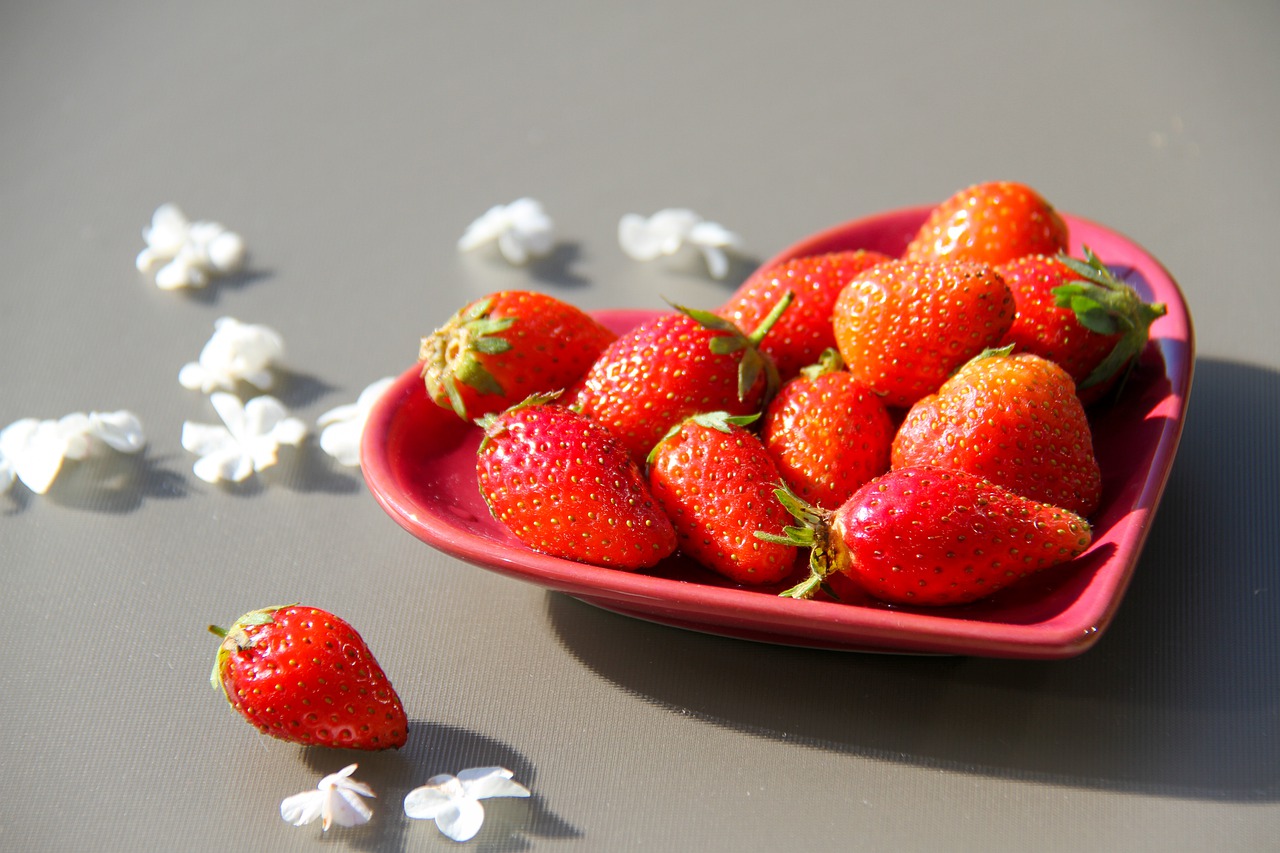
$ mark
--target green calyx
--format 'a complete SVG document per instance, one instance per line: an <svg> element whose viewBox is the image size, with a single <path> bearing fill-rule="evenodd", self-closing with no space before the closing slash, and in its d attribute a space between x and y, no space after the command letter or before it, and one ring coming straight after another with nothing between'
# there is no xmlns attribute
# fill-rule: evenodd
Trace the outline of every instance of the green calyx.
<svg viewBox="0 0 1280 853"><path fill-rule="evenodd" d="M264 608L248 612L235 621L229 629L210 624L206 630L223 640L218 649L210 679L212 688L226 691L221 679L221 674L225 661L233 651L249 648L254 644L245 628L265 625L274 623L274 613L295 605L291 604Z"/></svg>
<svg viewBox="0 0 1280 853"><path fill-rule="evenodd" d="M845 363L838 350L834 348L828 348L821 353L817 362L804 367L800 371L800 375L809 380L813 380L825 375L842 371L845 367Z"/></svg>
<svg viewBox="0 0 1280 853"><path fill-rule="evenodd" d="M697 322L705 328L726 333L715 337L709 343L710 351L717 355L728 355L739 352L743 353L738 370L738 400L744 400L763 372L766 379L764 399L768 400L776 393L780 383L780 377L773 360L759 351L759 345L795 298L795 294L788 290L777 302L755 330L749 334L745 333L731 321L709 311L693 309L673 303L669 303L674 308Z"/></svg>
<svg viewBox="0 0 1280 853"><path fill-rule="evenodd" d="M646 460L648 464L652 464L663 444L681 431L686 424L693 423L706 428L713 429L726 434L731 432L731 426L745 427L753 423L761 417L759 412L746 415L732 415L724 411L714 411L691 416L674 425L655 445L648 455Z"/></svg>
<svg viewBox="0 0 1280 853"><path fill-rule="evenodd" d="M757 530L754 535L764 541L809 549L810 576L796 585L780 593L781 597L810 599L821 590L835 598L834 593L826 583L826 578L841 568L847 557L843 556L831 528L831 513L808 503L793 493L783 484L773 492L777 498L799 524L784 527L782 536Z"/></svg>
<svg viewBox="0 0 1280 853"><path fill-rule="evenodd" d="M1163 303L1145 303L1133 288L1117 279L1114 275L1088 247L1084 247L1085 260L1081 261L1064 254L1058 255L1058 260L1081 278L1053 288L1056 306L1071 309L1084 327L1098 334L1121 336L1109 354L1078 386L1083 389L1102 383L1123 370L1126 374L1149 340L1149 329L1152 322L1168 311Z"/></svg>
<svg viewBox="0 0 1280 853"><path fill-rule="evenodd" d="M478 301L459 312L442 327L421 341L419 359L422 363L421 373L431 398L438 401L444 395L459 417L466 419L467 415L459 383L483 394L500 395L504 393L502 386L483 363L481 357L499 355L510 350L513 344L498 334L507 330L517 321L515 317L492 318L490 314L494 299L487 298Z"/></svg>
<svg viewBox="0 0 1280 853"><path fill-rule="evenodd" d="M563 392L559 390L534 393L500 413L489 413L477 419L473 422L485 432L476 453L482 452L488 445L491 439L500 436L506 429L505 425L498 423L499 418L508 413L547 404L559 398Z"/></svg>

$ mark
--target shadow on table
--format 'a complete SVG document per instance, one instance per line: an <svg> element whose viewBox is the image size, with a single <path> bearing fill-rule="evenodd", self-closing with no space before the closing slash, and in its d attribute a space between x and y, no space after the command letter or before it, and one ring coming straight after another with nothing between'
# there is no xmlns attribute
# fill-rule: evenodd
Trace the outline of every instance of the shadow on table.
<svg viewBox="0 0 1280 853"><path fill-rule="evenodd" d="M370 785L377 795L374 818L366 825L341 832L345 843L357 849L380 851L431 848L430 841L454 845L436 829L434 821L409 819L403 812L404 797L413 789L425 784L433 776L444 773L454 774L471 767L503 766L514 773L513 779L531 790L531 797L484 799L485 821L479 833L466 846L482 853L509 853L531 849L537 838L578 838L581 832L554 813L538 794L535 764L513 747L471 730L441 723L411 720L408 742L401 750L371 753L317 747L304 750L303 759L315 772L318 779L351 763L360 764L354 778Z"/></svg>
<svg viewBox="0 0 1280 853"><path fill-rule="evenodd" d="M1179 797L1265 802L1280 799L1280 444L1280 374L1248 365L1201 359L1177 461L1137 571L1114 623L1095 647L1075 659L1040 662L842 653L753 644L654 625L602 611L560 594L548 594L549 620L567 649L598 674L657 705L691 713L716 725L805 746L996 777Z"/></svg>
<svg viewBox="0 0 1280 853"><path fill-rule="evenodd" d="M171 456L157 456L145 450L136 454L108 453L78 461L68 461L43 498L64 507L110 514L125 514L139 509L148 499L171 499L185 496L189 492L184 476L168 467L173 460ZM22 494L23 507L33 498L31 494L15 487L15 493Z"/></svg>

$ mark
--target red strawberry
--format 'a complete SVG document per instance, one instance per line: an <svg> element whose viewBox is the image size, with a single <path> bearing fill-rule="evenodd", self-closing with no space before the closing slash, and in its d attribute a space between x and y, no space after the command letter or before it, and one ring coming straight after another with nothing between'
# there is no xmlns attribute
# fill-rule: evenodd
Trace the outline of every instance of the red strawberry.
<svg viewBox="0 0 1280 853"><path fill-rule="evenodd" d="M897 469L867 483L834 512L818 510L780 489L779 494L803 526L790 528L788 540L811 543L811 577L782 595L810 598L833 572L841 572L855 579L870 595L890 603L936 606L967 603L990 595L1031 574L1073 559L1091 543L1089 523L1074 513L1030 500L968 473L926 468Z"/></svg>
<svg viewBox="0 0 1280 853"><path fill-rule="evenodd" d="M577 381L617 335L576 307L547 295L528 291L501 291L466 305L443 326L422 340L419 355L427 392L439 406L453 409L462 419L470 421L485 414L504 410L533 393L562 390Z"/></svg>
<svg viewBox="0 0 1280 853"><path fill-rule="evenodd" d="M951 372L984 349L994 345L1007 331L1014 317L1014 301L1002 278L988 265L945 261L931 263L899 260L880 264L861 273L841 293L834 310L833 326L837 344L849 372L882 397L888 406L907 406L937 389Z"/></svg>
<svg viewBox="0 0 1280 853"><path fill-rule="evenodd" d="M728 320L708 312L676 306L679 313L662 315L629 331L608 347L569 395L569 405L614 432L640 464L663 435L687 416L709 411L724 410L733 415L757 413L780 385L777 370L771 359L758 350L761 342L793 298L785 293L765 320L749 336Z"/></svg>
<svg viewBox="0 0 1280 853"><path fill-rule="evenodd" d="M649 483L654 496L674 524L682 551L703 565L741 584L771 584L788 576L795 567L796 549L789 545L762 541L753 534L759 530L781 534L791 517L773 495L781 476L759 439L742 427L758 416L732 417L723 411L692 416L682 422L655 446L650 457Z"/></svg>
<svg viewBox="0 0 1280 853"><path fill-rule="evenodd" d="M1097 508L1101 491L1101 478L1093 450L1090 427L1070 376L1059 365L1031 353L1012 355L1001 349L969 361L933 395L920 400L908 413L893 442L892 467L936 466L973 473L1022 495L1087 516Z"/></svg>
<svg viewBox="0 0 1280 853"><path fill-rule="evenodd" d="M293 743L371 750L398 748L406 743L407 721L399 697L359 634L346 621L318 608L295 605L254 610L240 617L228 630L210 625L209 630L222 638L211 677L214 688L221 688L232 707L261 732Z"/></svg>
<svg viewBox="0 0 1280 853"><path fill-rule="evenodd" d="M717 313L742 328L754 328L765 318L781 296L789 291L795 294L794 301L760 345L760 350L773 358L783 382L797 375L803 367L815 362L823 351L836 346L831 324L833 308L840 292L854 276L866 269L891 258L877 252L860 249L799 258L753 273Z"/></svg>
<svg viewBox="0 0 1280 853"><path fill-rule="evenodd" d="M904 257L914 260L966 260L996 265L1027 254L1057 254L1068 249L1068 229L1061 217L1048 202L1029 186L1013 182L989 182L975 185L957 192L934 209L908 246Z"/></svg>
<svg viewBox="0 0 1280 853"><path fill-rule="evenodd" d="M1102 396L1114 381L1122 379L1148 342L1150 323L1167 312L1164 304L1146 304L1133 288L1123 283L1086 247L1084 262L1063 255L1052 257L1037 255L1014 260L998 268L1014 296L1018 314L1001 344L1013 344L1017 351L1037 354L1058 363L1071 375L1083 400L1090 402Z"/></svg>
<svg viewBox="0 0 1280 853"><path fill-rule="evenodd" d="M818 363L803 370L801 375L784 385L765 413L761 437L790 488L808 502L830 510L840 505L863 483L888 470L894 427L883 401L845 370L839 355L834 349L825 351Z"/></svg>
<svg viewBox="0 0 1280 853"><path fill-rule="evenodd" d="M652 566L675 551L676 537L669 520L654 503L644 477L626 449L609 431L582 415L563 406L545 405L551 395L535 396L500 414L488 416L481 422L486 434L476 454L479 489L493 516L527 546L544 554L628 571Z"/></svg>

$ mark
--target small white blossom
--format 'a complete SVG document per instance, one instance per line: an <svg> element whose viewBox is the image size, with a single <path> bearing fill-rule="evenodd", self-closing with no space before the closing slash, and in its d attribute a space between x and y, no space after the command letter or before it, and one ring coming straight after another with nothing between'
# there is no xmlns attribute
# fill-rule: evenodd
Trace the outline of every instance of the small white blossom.
<svg viewBox="0 0 1280 853"><path fill-rule="evenodd" d="M394 377L387 377L370 384L361 393L355 403L339 406L324 413L317 418L317 427L321 428L320 445L323 450L344 465L357 467L360 463L360 443L366 421L374 404L394 382Z"/></svg>
<svg viewBox="0 0 1280 853"><path fill-rule="evenodd" d="M235 390L237 381L243 380L264 391L272 386L273 378L270 367L283 357L284 347L282 338L276 331L264 325L242 323L232 317L222 317L215 322L215 332L203 348L197 361L184 365L179 374L179 382L186 388L207 393L217 390Z"/></svg>
<svg viewBox="0 0 1280 853"><path fill-rule="evenodd" d="M220 392L211 395L210 401L225 425L214 425L184 422L181 441L184 448L200 457L194 465L194 474L206 482L215 483L222 479L240 483L253 473L274 465L278 459L278 449L281 444L299 445L307 435L307 426L300 420L290 416L282 403L273 397L259 396L243 404L234 395Z"/></svg>
<svg viewBox="0 0 1280 853"><path fill-rule="evenodd" d="M10 488L16 478L36 494L45 494L62 468L65 460L81 460L108 447L123 453L137 453L147 444L140 421L132 412L122 410L114 412L71 413L57 420L21 419L0 430L0 493Z"/></svg>
<svg viewBox="0 0 1280 853"><path fill-rule="evenodd" d="M469 251L496 240L500 253L512 264L525 264L529 259L548 255L555 242L553 223L539 202L532 198L524 197L505 205L496 205L471 223L457 244L460 251Z"/></svg>
<svg viewBox="0 0 1280 853"><path fill-rule="evenodd" d="M233 273L243 265L246 252L242 238L219 223L208 221L191 222L176 205L165 203L154 212L151 224L141 232L147 245L136 258L136 267L144 273L157 267L156 284L163 289L206 286L210 276Z"/></svg>
<svg viewBox="0 0 1280 853"><path fill-rule="evenodd" d="M717 223L706 220L693 210L672 208L660 210L649 218L636 214L625 214L619 222L618 237L621 248L631 258L641 261L653 260L664 255L674 255L686 245L695 247L701 252L713 277L719 279L727 274L729 266L725 250L741 248L741 238Z"/></svg>
<svg viewBox="0 0 1280 853"><path fill-rule="evenodd" d="M483 825L484 809L478 800L496 797L530 797L530 790L511 780L513 772L501 767L484 767L463 770L456 776L444 774L431 777L426 785L413 790L405 797L404 808L408 818L434 820L440 832L455 841L467 841L475 836Z"/></svg>
<svg viewBox="0 0 1280 853"><path fill-rule="evenodd" d="M365 824L371 819L372 811L362 798L376 796L370 786L350 778L358 765L352 764L335 773L325 776L319 782L316 790L309 790L286 798L280 803L281 818L297 827L312 822L318 818L322 819L322 830L327 831L332 824L347 827Z"/></svg>

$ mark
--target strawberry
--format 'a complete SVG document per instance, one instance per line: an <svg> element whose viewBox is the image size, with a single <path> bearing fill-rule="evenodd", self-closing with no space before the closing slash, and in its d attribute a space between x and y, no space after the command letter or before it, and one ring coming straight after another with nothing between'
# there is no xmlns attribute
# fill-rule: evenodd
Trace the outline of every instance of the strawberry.
<svg viewBox="0 0 1280 853"><path fill-rule="evenodd" d="M221 688L231 706L263 733L293 743L371 750L403 747L406 741L408 723L399 697L359 634L347 622L319 608L295 605L254 610L240 617L228 630L210 625L209 630L222 638L211 677L214 688Z"/></svg>
<svg viewBox="0 0 1280 853"><path fill-rule="evenodd" d="M913 260L965 260L997 265L1027 254L1057 254L1068 249L1068 229L1062 218L1040 194L1025 184L1001 181L976 184L956 193L933 209L906 249L904 257Z"/></svg>
<svg viewBox="0 0 1280 853"><path fill-rule="evenodd" d="M1101 478L1093 450L1090 427L1070 376L1057 364L1030 353L1010 355L1006 349L985 353L962 367L937 393L919 401L907 414L894 439L891 464L895 469L929 465L971 472L1022 495L1087 516L1097 508L1101 491Z"/></svg>
<svg viewBox="0 0 1280 853"><path fill-rule="evenodd" d="M755 585L773 583L787 577L795 567L796 549L789 545L762 541L753 534L760 529L780 534L789 521L789 514L772 496L780 479L779 471L759 439L743 427L759 416L733 417L722 411L691 416L676 426L654 448L649 459L649 482L652 493L674 525L681 549L697 562L738 583Z"/></svg>
<svg viewBox="0 0 1280 853"><path fill-rule="evenodd" d="M459 310L446 324L422 340L419 355L428 396L443 408L452 408L460 418L470 421L485 414L502 411L533 393L561 390L576 382L617 335L576 307L548 295L527 291L503 291L481 298Z"/></svg>
<svg viewBox="0 0 1280 853"><path fill-rule="evenodd" d="M906 407L937 389L953 370L1001 339L1013 321L1014 301L1002 278L988 265L946 261L924 262L898 260L880 264L859 274L841 293L834 308L833 327L839 351L851 373L884 399L886 405Z"/></svg>
<svg viewBox="0 0 1280 853"><path fill-rule="evenodd" d="M809 545L811 576L782 595L800 598L812 597L832 573L839 572L855 579L868 594L890 603L935 606L967 603L989 596L1031 574L1071 560L1089 546L1091 534L1087 521L1077 515L1018 495L971 473L932 468L896 469L864 485L834 512L816 509L781 489L778 494L800 523L789 528L785 541Z"/></svg>
<svg viewBox="0 0 1280 853"><path fill-rule="evenodd" d="M531 549L557 557L626 570L650 567L674 552L677 541L670 522L653 501L645 479L626 448L604 428L571 409L547 404L554 395L535 395L504 412L481 420L485 435L476 454L479 489L493 516Z"/></svg>
<svg viewBox="0 0 1280 853"><path fill-rule="evenodd" d="M857 273L891 258L877 252L859 249L798 258L753 273L716 313L743 328L754 328L764 319L782 294L789 291L795 294L795 300L761 343L760 350L773 358L783 383L797 375L802 368L815 362L824 350L836 346L831 326L832 311L839 293Z"/></svg>
<svg viewBox="0 0 1280 853"><path fill-rule="evenodd" d="M861 484L888 470L894 425L881 399L845 370L838 352L829 348L817 363L804 369L800 376L785 384L766 410L761 434L766 447L776 461L785 483L804 500L830 510L842 504Z"/></svg>
<svg viewBox="0 0 1280 853"><path fill-rule="evenodd" d="M1121 282L1086 246L1084 262L1064 255L1052 257L1036 255L1014 260L997 268L1013 293L1017 309L1014 322L1001 344L1013 344L1017 351L1034 353L1058 363L1071 375L1085 403L1098 399L1117 381L1122 380L1148 342L1150 323L1167 312L1164 304L1144 302L1133 288Z"/></svg>
<svg viewBox="0 0 1280 853"><path fill-rule="evenodd" d="M744 333L733 323L710 312L675 306L678 313L662 315L633 329L611 344L569 394L569 405L608 428L620 439L641 465L651 449L666 432L688 416L709 411L726 410L730 415L756 414L776 391L780 381L773 360L758 350L763 339L794 298L788 293L778 300L771 312L750 335Z"/></svg>

